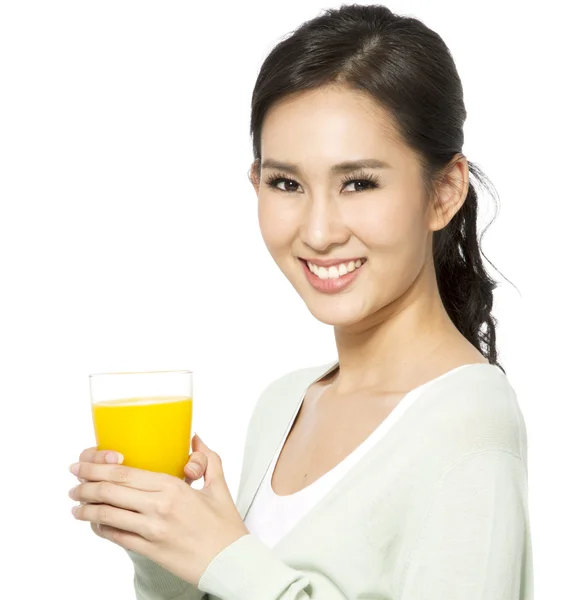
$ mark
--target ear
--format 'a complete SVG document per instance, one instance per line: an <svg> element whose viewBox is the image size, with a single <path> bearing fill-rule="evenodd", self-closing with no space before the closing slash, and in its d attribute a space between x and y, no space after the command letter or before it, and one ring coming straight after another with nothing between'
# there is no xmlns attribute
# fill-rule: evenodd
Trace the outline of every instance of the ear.
<svg viewBox="0 0 570 600"><path fill-rule="evenodd" d="M260 179L259 164L259 159L253 160L253 162L248 173L248 177L254 188L257 195L259 192Z"/></svg>
<svg viewBox="0 0 570 600"><path fill-rule="evenodd" d="M468 161L463 155L459 154L453 159L448 167L446 167L442 175L436 184L435 196L430 208L429 226L432 231L443 229L460 209L466 199L469 187L469 176Z"/></svg>

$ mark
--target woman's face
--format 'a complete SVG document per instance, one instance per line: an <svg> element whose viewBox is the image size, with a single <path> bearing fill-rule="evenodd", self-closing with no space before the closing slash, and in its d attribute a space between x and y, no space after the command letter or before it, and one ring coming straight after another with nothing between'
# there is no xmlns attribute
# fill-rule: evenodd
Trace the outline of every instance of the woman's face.
<svg viewBox="0 0 570 600"><path fill-rule="evenodd" d="M421 180L419 160L412 150L400 140L387 112L365 94L344 88L327 87L301 93L276 104L268 111L262 128L260 179L253 181L258 197L258 214L262 236L272 257L317 319L330 325L345 326L359 323L400 298L418 277L431 252L431 217ZM334 165L362 160L375 161L382 164L360 168L341 168Z"/></svg>

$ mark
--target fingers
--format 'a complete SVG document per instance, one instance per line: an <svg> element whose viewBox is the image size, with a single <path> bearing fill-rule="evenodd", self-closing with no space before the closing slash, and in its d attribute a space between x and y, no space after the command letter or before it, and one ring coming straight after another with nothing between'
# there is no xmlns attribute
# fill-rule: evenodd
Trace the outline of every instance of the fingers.
<svg viewBox="0 0 570 600"><path fill-rule="evenodd" d="M149 527L149 520L144 516L134 512L102 504L83 504L76 507L74 515L77 520L86 521L102 525L106 525L126 531L136 533L145 537L152 537L153 533Z"/></svg>
<svg viewBox="0 0 570 600"><path fill-rule="evenodd" d="M152 511L154 507L152 503L155 498L139 490L108 482L109 481L97 482L88 481L69 490L69 497L74 500L84 503L101 504L106 504L146 514Z"/></svg>
<svg viewBox="0 0 570 600"><path fill-rule="evenodd" d="M207 456L202 452L197 451L192 453L186 465L185 464L184 472L187 477L192 480L200 479L204 474L206 470L208 462Z"/></svg>
<svg viewBox="0 0 570 600"><path fill-rule="evenodd" d="M110 526L102 526L98 523L90 523L91 528L94 533L99 537L103 539L106 539L118 545L116 541L112 538L112 533L122 531L117 529Z"/></svg>
<svg viewBox="0 0 570 600"><path fill-rule="evenodd" d="M94 533L99 537L103 538L104 537L101 532L99 528L99 524L97 523L90 523L91 528Z"/></svg>
<svg viewBox="0 0 570 600"><path fill-rule="evenodd" d="M85 449L80 455L79 462L92 462L98 464L121 464L123 461L123 457L120 453L108 450L104 450L98 451L96 446Z"/></svg>
<svg viewBox="0 0 570 600"><path fill-rule="evenodd" d="M81 453L79 459L80 462L90 462L98 464L121 464L124 459L121 453L105 450L99 451L96 446L85 449ZM85 479L78 477L78 479L81 483L85 482Z"/></svg>
<svg viewBox="0 0 570 600"><path fill-rule="evenodd" d="M144 491L161 491L167 486L180 484L181 480L170 475L138 469L121 465L102 464L98 464L90 462L79 462L70 467L71 472L79 478L92 482L100 482L105 481Z"/></svg>

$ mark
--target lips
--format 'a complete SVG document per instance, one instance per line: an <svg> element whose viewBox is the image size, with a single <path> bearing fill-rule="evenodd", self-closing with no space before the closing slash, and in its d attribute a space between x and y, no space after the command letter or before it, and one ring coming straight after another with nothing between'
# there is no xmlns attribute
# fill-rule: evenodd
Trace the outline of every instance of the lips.
<svg viewBox="0 0 570 600"><path fill-rule="evenodd" d="M320 292L330 294L337 293L349 287L365 266L366 260L363 262L358 258L356 262L350 261L348 264L342 263L337 268L338 263L328 268L328 269L314 265L310 267L306 260L298 259L308 281L314 289Z"/></svg>

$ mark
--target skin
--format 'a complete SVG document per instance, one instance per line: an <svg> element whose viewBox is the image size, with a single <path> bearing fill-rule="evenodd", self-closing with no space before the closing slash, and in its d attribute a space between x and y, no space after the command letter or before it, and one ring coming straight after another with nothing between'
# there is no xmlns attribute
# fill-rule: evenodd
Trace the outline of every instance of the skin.
<svg viewBox="0 0 570 600"><path fill-rule="evenodd" d="M357 431L356 413L377 419L387 410L380 400L387 392L413 388L463 363L488 362L456 329L446 313L438 292L431 253L433 232L446 226L465 200L468 187L468 166L465 157L458 155L436 186L437 202L429 202L422 184L419 157L401 140L389 113L365 95L337 85L295 95L271 107L262 128L262 161L268 159L296 164L300 172L288 174L281 191L268 186L264 179L276 171L253 163L250 178L258 197L260 227L264 241L276 263L317 319L334 327L340 368L327 381L328 406L347 407L352 400L364 410L347 412L343 417L321 420L333 424L352 419ZM119 465L116 453L86 449L71 470L81 482L68 495L80 504L73 513L76 519L90 522L95 534L147 557L195 586L210 562L222 549L248 533L228 490L219 456L195 436L185 481L169 476ZM367 258L353 285L335 295L323 294L310 286L297 258ZM390 165L382 170L364 169L367 174L380 177L380 188L352 183L341 185L341 177L330 169L335 163L373 157ZM307 441L337 439L326 426L315 429L316 418L292 441L300 451L291 471L314 469L316 474L327 469L307 451ZM203 490L195 490L188 483L205 476ZM306 408L316 414L322 409L309 403ZM291 456L289 440L282 451ZM346 447L332 461L341 461ZM191 474L189 465L197 466L197 473Z"/></svg>
<svg viewBox="0 0 570 600"><path fill-rule="evenodd" d="M266 115L261 136L261 161L255 161L250 168L250 179L258 198L258 213L261 232L271 256L317 319L334 327L340 367L331 389L339 398L366 389L389 390L409 390L461 364L488 361L455 327L446 312L437 288L432 252L433 232L445 227L465 201L468 189L468 164L465 156L457 155L434 189L437 202L428 200L422 180L419 156L401 139L389 112L366 94L336 84L291 96L272 106ZM298 258L343 258L366 257L367 261L354 283L340 293L326 294L314 289L307 280ZM374 158L389 164L389 168L359 170L380 179L379 187L372 189L366 184L340 182L344 175L332 172L332 165L343 161ZM267 159L297 165L297 173L262 166ZM282 173L288 178L272 187L266 183L267 178Z"/></svg>

